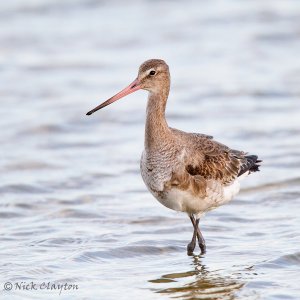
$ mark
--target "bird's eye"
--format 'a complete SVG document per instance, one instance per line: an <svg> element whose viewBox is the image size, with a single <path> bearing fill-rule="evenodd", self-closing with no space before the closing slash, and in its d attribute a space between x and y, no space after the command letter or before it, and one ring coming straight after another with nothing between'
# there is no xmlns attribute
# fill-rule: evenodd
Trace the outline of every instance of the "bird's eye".
<svg viewBox="0 0 300 300"><path fill-rule="evenodd" d="M149 73L149 75L153 76L157 73L153 70L151 70Z"/></svg>

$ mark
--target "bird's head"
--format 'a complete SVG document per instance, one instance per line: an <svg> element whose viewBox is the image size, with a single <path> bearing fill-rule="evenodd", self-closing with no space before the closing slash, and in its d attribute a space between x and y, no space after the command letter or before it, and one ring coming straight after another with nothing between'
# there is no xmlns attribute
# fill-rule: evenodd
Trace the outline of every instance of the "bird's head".
<svg viewBox="0 0 300 300"><path fill-rule="evenodd" d="M148 90L151 93L159 93L161 89L163 89L165 85L169 86L170 77L169 72L169 68L167 64L163 60L159 59L151 59L146 61L140 66L137 78L128 86L124 89L115 95L96 107L92 110L87 113L87 115L90 115L96 111L103 108L108 105L140 89Z"/></svg>

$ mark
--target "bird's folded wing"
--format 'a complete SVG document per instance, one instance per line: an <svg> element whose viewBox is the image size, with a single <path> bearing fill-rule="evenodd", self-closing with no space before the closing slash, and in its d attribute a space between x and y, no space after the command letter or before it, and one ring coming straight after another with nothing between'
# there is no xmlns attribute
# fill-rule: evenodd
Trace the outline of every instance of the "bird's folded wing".
<svg viewBox="0 0 300 300"><path fill-rule="evenodd" d="M203 177L204 179L209 180L213 179L222 182L222 184L229 184L235 180L238 176L245 157L245 153L237 150L233 150L222 144L215 141L210 138L198 136L197 139L198 140L196 146L193 150L194 155L187 156L185 160L185 168L188 173L193 176L199 175Z"/></svg>

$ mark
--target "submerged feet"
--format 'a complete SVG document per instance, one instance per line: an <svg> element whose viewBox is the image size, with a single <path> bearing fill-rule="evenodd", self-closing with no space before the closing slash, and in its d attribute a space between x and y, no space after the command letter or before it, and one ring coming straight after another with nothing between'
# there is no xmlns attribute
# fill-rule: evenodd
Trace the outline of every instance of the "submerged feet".
<svg viewBox="0 0 300 300"><path fill-rule="evenodd" d="M190 257L192 255L196 245L196 241L197 231L194 230L193 236L191 241L187 246L187 253Z"/></svg>
<svg viewBox="0 0 300 300"><path fill-rule="evenodd" d="M196 245L196 239L198 239L198 244L201 251L201 254L205 254L206 252L206 248L205 241L200 230L198 226L199 224L200 219L195 219L193 215L191 215L190 218L194 228L194 231L192 239L190 243L188 244L187 249L187 253L188 255L192 255Z"/></svg>

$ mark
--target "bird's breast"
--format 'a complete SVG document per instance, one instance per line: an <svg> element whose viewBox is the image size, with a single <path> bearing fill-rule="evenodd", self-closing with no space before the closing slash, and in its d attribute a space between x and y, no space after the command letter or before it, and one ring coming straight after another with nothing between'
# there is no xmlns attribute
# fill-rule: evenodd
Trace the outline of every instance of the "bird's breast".
<svg viewBox="0 0 300 300"><path fill-rule="evenodd" d="M162 192L164 188L165 182L171 179L172 169L172 161L167 159L162 155L158 153L157 154L153 153L150 155L145 151L144 151L141 158L140 168L142 177L146 185L151 192L155 191Z"/></svg>

